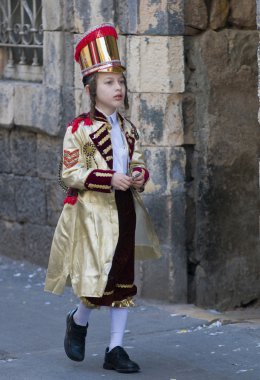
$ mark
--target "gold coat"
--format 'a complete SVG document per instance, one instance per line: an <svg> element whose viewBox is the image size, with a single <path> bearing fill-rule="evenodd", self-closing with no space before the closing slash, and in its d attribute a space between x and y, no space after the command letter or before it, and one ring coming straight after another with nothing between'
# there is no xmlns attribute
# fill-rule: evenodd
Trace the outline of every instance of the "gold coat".
<svg viewBox="0 0 260 380"><path fill-rule="evenodd" d="M67 129L64 140L64 150L69 157L65 167L63 158L62 179L66 186L80 190L75 204L65 204L58 222L53 238L45 286L45 290L57 294L62 294L66 283L70 280L75 295L79 297L102 297L107 281L119 235L118 216L114 192L111 186L102 184L91 183L86 190L86 179L90 177L90 173L95 169L107 170L112 169L111 157L112 153L112 146L108 145L107 141L111 143L109 130L110 125L102 119L94 120L92 125L87 125L84 120L79 122L74 132L71 124ZM133 189L133 193L137 220L135 242L135 258L141 260L161 257L159 242L148 214L138 193ZM130 122L120 116L122 128L129 151L130 159L129 168L130 174L135 167L145 168L145 165L136 129ZM108 148L102 150L102 141ZM110 183L109 173L100 175L107 176ZM107 180L106 176L101 180ZM98 139L101 135L102 140Z"/></svg>

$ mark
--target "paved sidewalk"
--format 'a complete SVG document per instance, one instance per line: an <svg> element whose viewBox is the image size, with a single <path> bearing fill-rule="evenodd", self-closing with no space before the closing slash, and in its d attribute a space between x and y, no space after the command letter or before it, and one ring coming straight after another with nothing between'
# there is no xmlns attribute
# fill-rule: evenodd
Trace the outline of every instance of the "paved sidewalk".
<svg viewBox="0 0 260 380"><path fill-rule="evenodd" d="M110 380L114 379L185 380L228 380L233 379L260 380L260 309L251 309L221 314L213 310L202 310L190 305L168 305L137 299L138 307L130 310L129 319L124 344L132 359L137 361L141 367L142 373L128 375L105 370L102 367L105 347L109 341L109 314L106 308L92 312L87 340L85 361L81 363L72 362L64 355L63 346L66 313L77 303L69 287L63 296L59 297L43 292L45 273L43 269L26 262L16 262L0 256L0 294L1 300L0 327L0 380L92 380L101 379Z"/></svg>

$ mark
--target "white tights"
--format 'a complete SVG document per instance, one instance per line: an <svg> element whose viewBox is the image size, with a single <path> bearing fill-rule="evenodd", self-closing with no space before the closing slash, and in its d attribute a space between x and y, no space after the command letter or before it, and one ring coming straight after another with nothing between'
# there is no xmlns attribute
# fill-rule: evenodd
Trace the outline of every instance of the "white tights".
<svg viewBox="0 0 260 380"><path fill-rule="evenodd" d="M111 327L110 338L109 351L113 349L114 347L118 346L122 346L125 329L127 321L128 313L128 308L118 308L110 307L111 323ZM73 316L74 322L78 325L82 326L86 326L89 320L90 314L93 309L86 307L81 301L79 305Z"/></svg>

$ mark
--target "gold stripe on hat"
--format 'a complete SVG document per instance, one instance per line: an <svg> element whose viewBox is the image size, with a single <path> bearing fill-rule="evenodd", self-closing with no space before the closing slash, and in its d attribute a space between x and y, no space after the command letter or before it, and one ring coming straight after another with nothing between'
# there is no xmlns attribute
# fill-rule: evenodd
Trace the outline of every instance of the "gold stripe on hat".
<svg viewBox="0 0 260 380"><path fill-rule="evenodd" d="M111 66L113 66L113 60L118 66L118 63L121 64L116 39L112 36L106 36L98 38L94 41L87 45L81 50L80 55L80 63L82 71L84 71L90 68L104 64L111 63ZM94 61L93 57L97 58Z"/></svg>

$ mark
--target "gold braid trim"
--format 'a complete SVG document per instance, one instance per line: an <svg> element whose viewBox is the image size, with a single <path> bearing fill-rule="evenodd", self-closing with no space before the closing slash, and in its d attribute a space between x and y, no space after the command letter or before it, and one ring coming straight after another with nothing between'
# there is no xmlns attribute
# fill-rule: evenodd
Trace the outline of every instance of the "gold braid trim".
<svg viewBox="0 0 260 380"><path fill-rule="evenodd" d="M105 137L98 142L98 145L101 146L108 140L110 139L110 135L108 133Z"/></svg>
<svg viewBox="0 0 260 380"><path fill-rule="evenodd" d="M106 292L105 291L103 295L108 296L108 295L112 295L114 292L114 290Z"/></svg>
<svg viewBox="0 0 260 380"><path fill-rule="evenodd" d="M135 304L132 298L133 297L127 297L129 298L119 301L114 301L111 306L114 307L118 308L133 307L135 306Z"/></svg>
<svg viewBox="0 0 260 380"><path fill-rule="evenodd" d="M112 151L112 145L110 145L105 149L103 151L106 155L111 149Z"/></svg>
<svg viewBox="0 0 260 380"><path fill-rule="evenodd" d="M106 125L102 126L104 127L100 127L102 128L98 130L94 135L94 137L95 139L99 137L106 129Z"/></svg>
<svg viewBox="0 0 260 380"><path fill-rule="evenodd" d="M96 305L95 305L90 302L86 297L80 297L80 299L85 306L89 308L93 308L94 310L94 308L98 309L101 307Z"/></svg>
<svg viewBox="0 0 260 380"><path fill-rule="evenodd" d="M109 189L112 187L108 185L101 185L91 184L93 183L89 184L88 183L87 187L93 189Z"/></svg>
<svg viewBox="0 0 260 380"><path fill-rule="evenodd" d="M116 287L121 288L131 288L135 285L133 284L116 284Z"/></svg>
<svg viewBox="0 0 260 380"><path fill-rule="evenodd" d="M106 173L96 172L93 174L96 175L98 177L111 177L114 175L110 173Z"/></svg>
<svg viewBox="0 0 260 380"><path fill-rule="evenodd" d="M106 161L109 161L113 159L113 156L107 156L106 159Z"/></svg>

